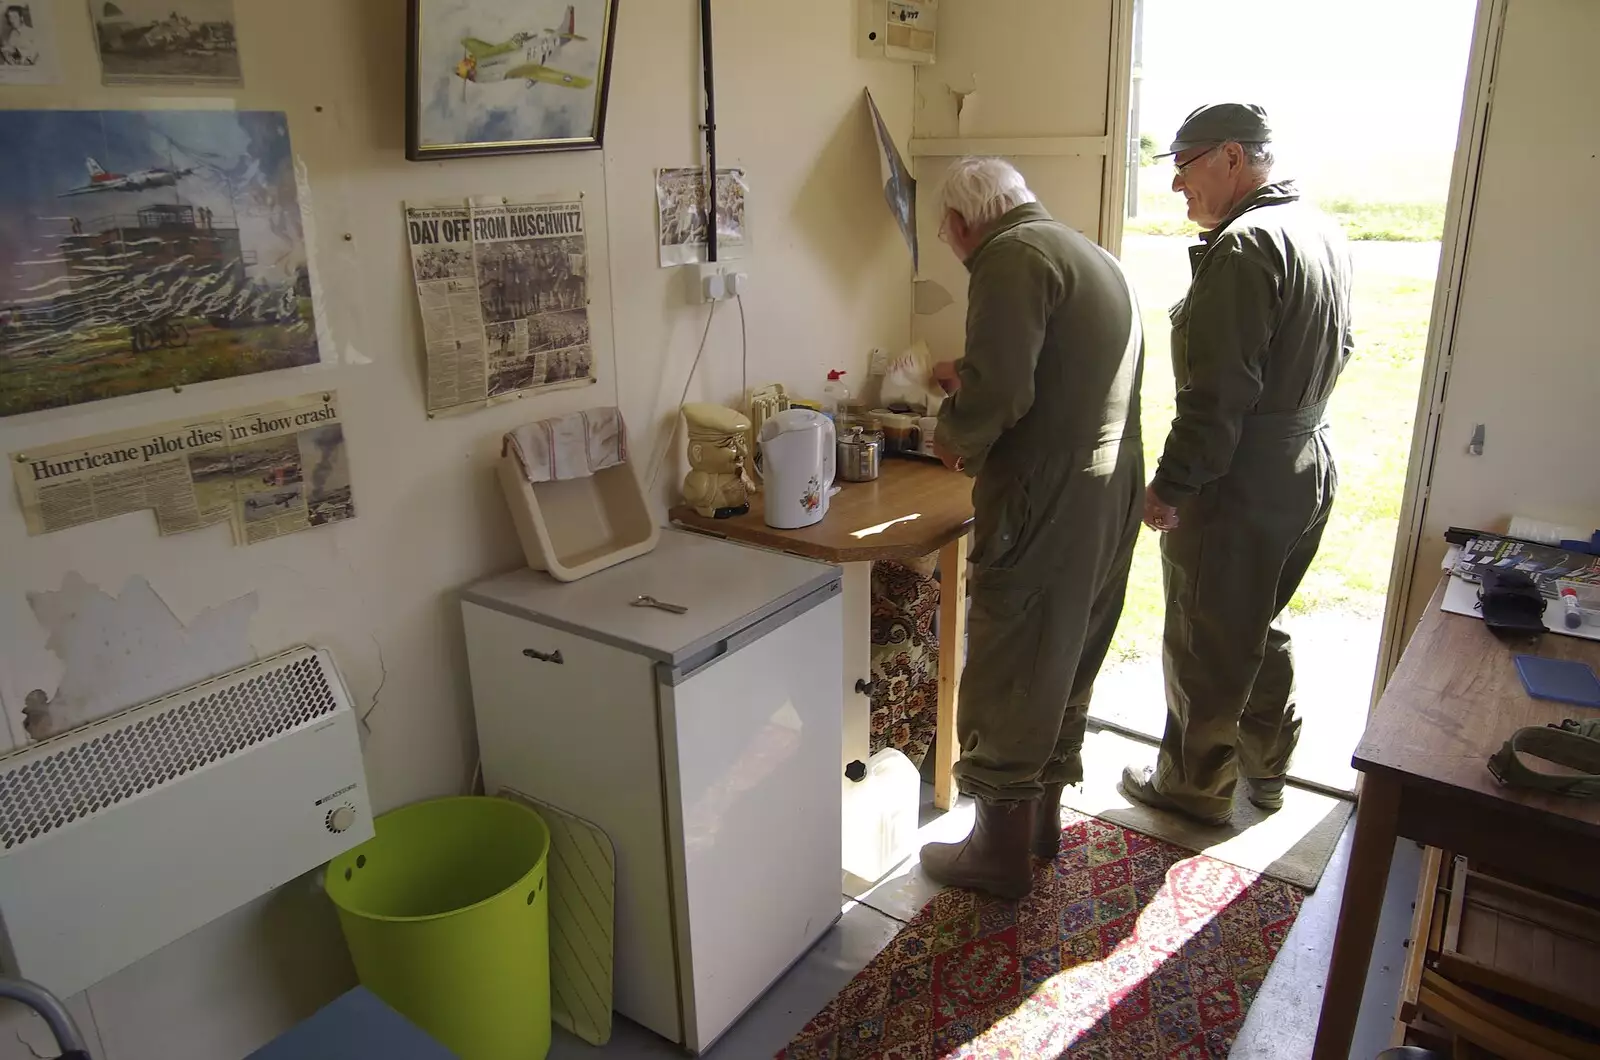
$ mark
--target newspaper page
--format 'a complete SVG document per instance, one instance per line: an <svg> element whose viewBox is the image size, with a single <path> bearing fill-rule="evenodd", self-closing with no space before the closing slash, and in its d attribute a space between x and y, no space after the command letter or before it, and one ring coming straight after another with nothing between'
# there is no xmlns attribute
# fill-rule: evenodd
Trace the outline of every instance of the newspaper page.
<svg viewBox="0 0 1600 1060"><path fill-rule="evenodd" d="M708 261L706 230L709 208L704 170L697 168L658 169L657 184L660 265L665 267ZM748 187L743 169L720 169L717 178L718 260L734 260L744 256L748 248L745 214Z"/></svg>
<svg viewBox="0 0 1600 1060"><path fill-rule="evenodd" d="M11 454L13 474L29 535L40 535L136 511L152 510L163 536L229 521L237 543L251 543L354 517L351 480L336 392L330 391Z"/></svg>
<svg viewBox="0 0 1600 1060"><path fill-rule="evenodd" d="M482 318L485 324L489 400L506 399L530 390L594 382L594 359L590 339L586 233L582 200L473 206L471 214L474 259Z"/></svg>
<svg viewBox="0 0 1600 1060"><path fill-rule="evenodd" d="M423 328L427 368L427 410L432 413L467 405L482 405L488 396L484 328L474 267L470 209L465 206L421 207L406 206L406 222Z"/></svg>

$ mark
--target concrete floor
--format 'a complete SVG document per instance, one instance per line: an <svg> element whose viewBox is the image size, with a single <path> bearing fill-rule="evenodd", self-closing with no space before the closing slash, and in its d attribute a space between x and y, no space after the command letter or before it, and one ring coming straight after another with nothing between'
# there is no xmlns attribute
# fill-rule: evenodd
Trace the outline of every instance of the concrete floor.
<svg viewBox="0 0 1600 1060"><path fill-rule="evenodd" d="M1353 791L1357 779L1350 758L1364 731L1382 628L1382 614L1363 615L1332 612L1287 616L1286 626L1300 647L1296 656L1298 713L1304 727L1291 766L1291 776L1336 791ZM1090 716L1159 741L1168 719L1160 658L1148 658L1105 668L1097 680L1095 696L1090 708Z"/></svg>
<svg viewBox="0 0 1600 1060"><path fill-rule="evenodd" d="M876 885L846 878L842 921L785 976L704 1056L710 1060L757 1060L772 1056L863 968L938 889L920 873L913 860ZM1345 832L1318 889L1309 896L1252 1008L1231 1055L1236 1060L1297 1060L1310 1056L1341 898L1354 820ZM1398 979L1420 870L1420 849L1403 839L1397 847L1351 1060L1370 1060L1389 1044ZM599 1057L634 1060L683 1056L679 1048L618 1016L611 1041L604 1049L595 1049L558 1030L550 1060L582 1060ZM969 829L973 811L965 800L947 815L931 809L931 789L925 789L923 841L958 838Z"/></svg>

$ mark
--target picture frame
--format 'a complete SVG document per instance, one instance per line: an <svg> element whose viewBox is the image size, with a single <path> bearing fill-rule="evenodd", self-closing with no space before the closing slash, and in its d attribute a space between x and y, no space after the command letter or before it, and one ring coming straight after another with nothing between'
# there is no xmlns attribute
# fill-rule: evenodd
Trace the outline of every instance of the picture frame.
<svg viewBox="0 0 1600 1060"><path fill-rule="evenodd" d="M406 157L412 161L601 148L603 144L619 0L408 0L408 24Z"/></svg>

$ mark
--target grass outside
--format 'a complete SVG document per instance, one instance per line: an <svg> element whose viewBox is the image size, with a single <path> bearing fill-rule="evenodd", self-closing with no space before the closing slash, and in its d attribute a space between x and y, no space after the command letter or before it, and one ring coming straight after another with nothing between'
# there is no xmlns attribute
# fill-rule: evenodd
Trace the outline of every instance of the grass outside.
<svg viewBox="0 0 1600 1060"><path fill-rule="evenodd" d="M1312 193L1313 201L1342 225L1348 238L1355 241L1438 242L1442 237L1445 209L1444 202L1406 202L1372 201L1350 196L1322 197ZM1172 169L1170 165L1152 165L1141 168L1138 179L1139 213L1125 222L1125 232L1149 235L1194 237L1199 229L1186 218L1183 198L1171 191Z"/></svg>
<svg viewBox="0 0 1600 1060"><path fill-rule="evenodd" d="M26 354L6 353L0 338L0 417L189 384L317 363L318 353L309 300L302 300L302 319L291 324L265 324L218 330L197 318L184 322L190 334L186 345L134 352L127 328L110 329L98 337L67 336L60 347Z"/></svg>
<svg viewBox="0 0 1600 1060"><path fill-rule="evenodd" d="M1438 243L1369 241L1354 243L1356 351L1335 392L1332 415L1341 486L1317 561L1290 606L1291 612L1330 611L1368 615L1381 614L1399 513L1437 266ZM1148 470L1153 471L1174 412L1168 308L1182 297L1188 285L1187 237L1137 234L1131 228L1124 241L1123 260L1140 295L1146 334L1147 360L1141 413ZM1158 657L1164 602L1156 534L1143 531L1135 557L1125 610L1112 649L1110 664Z"/></svg>

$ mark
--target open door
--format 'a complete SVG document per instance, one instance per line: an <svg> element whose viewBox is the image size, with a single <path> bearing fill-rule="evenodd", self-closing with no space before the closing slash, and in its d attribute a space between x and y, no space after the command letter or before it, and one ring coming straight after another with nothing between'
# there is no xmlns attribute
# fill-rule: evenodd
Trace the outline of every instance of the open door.
<svg viewBox="0 0 1600 1060"><path fill-rule="evenodd" d="M1588 528L1600 517L1600 487L1589 429L1600 401L1593 306L1595 277L1600 274L1600 211L1593 206L1595 153L1600 142L1600 69L1589 54L1600 35L1600 6L1589 0L1482 0L1429 349L1429 376L1419 408L1401 536L1396 552L1379 686L1393 667L1439 580L1444 532L1452 526L1501 531L1513 515Z"/></svg>

